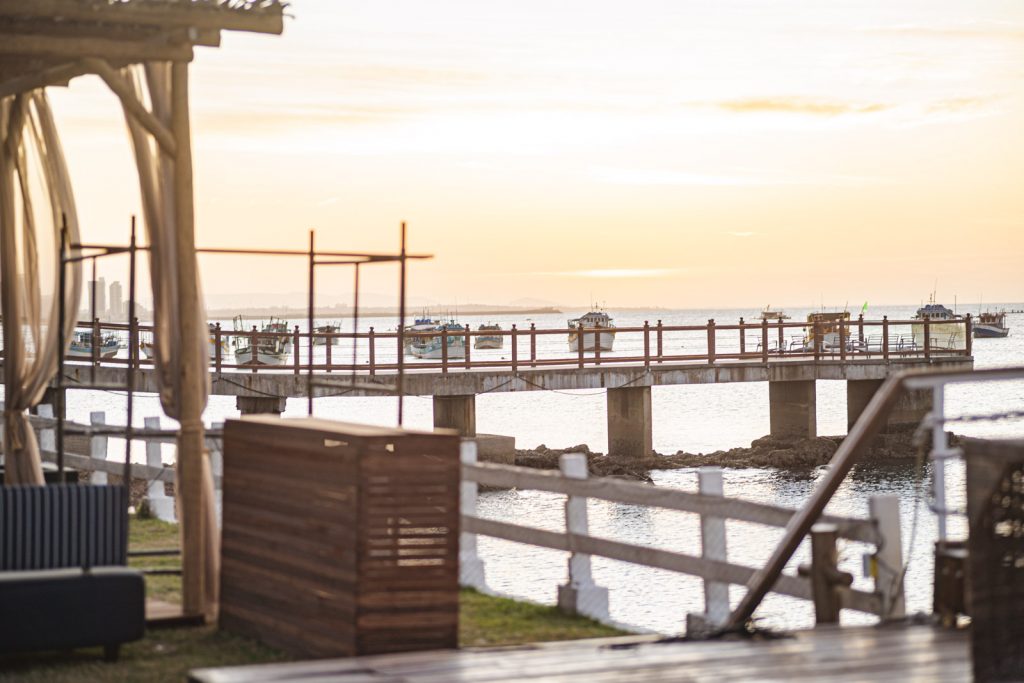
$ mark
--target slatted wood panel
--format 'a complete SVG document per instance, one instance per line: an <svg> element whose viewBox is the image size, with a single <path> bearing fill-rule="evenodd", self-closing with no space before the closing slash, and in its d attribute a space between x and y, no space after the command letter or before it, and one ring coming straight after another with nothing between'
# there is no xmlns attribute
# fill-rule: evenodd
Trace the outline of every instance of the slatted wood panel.
<svg viewBox="0 0 1024 683"><path fill-rule="evenodd" d="M227 422L224 434L223 522L220 624L226 629L249 635L299 656L337 656L454 647L457 643L458 594L459 438L453 433L420 433L316 420L254 416Z"/></svg>
<svg viewBox="0 0 1024 683"><path fill-rule="evenodd" d="M189 679L195 683L269 683L274 682L333 683L449 683L479 681L521 681L553 683L637 683L707 681L970 681L970 662L966 635L963 631L941 630L926 626L890 625L872 628L825 627L774 640L653 643L650 638L611 639L456 652L431 652L193 671Z"/></svg>

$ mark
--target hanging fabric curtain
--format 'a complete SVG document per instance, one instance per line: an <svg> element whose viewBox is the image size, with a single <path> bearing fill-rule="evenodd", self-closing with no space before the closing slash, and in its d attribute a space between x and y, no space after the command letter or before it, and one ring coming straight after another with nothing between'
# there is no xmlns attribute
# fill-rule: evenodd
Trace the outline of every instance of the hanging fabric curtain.
<svg viewBox="0 0 1024 683"><path fill-rule="evenodd" d="M43 89L0 100L0 289L3 319L5 396L3 417L6 484L43 484L39 447L25 411L39 402L58 368L58 353L66 353L75 325L81 289L81 267L77 262L68 267L65 291L64 349L59 349L59 286L61 231L65 224L69 244L79 244L79 229L70 179L48 101ZM47 267L53 279L45 309L41 289L41 276ZM42 241L48 231L51 239Z"/></svg>
<svg viewBox="0 0 1024 683"><path fill-rule="evenodd" d="M147 238L150 248L150 269L154 302L154 356L162 406L168 416L178 420L199 418L182 414L182 365L193 359L202 359L205 381L201 403L205 407L209 391L209 376L204 372L210 358L206 334L190 339L180 339L178 259L195 257L195 253L179 254L176 239L177 223L175 213L174 158L162 149L126 106L124 112L137 163ZM156 119L170 129L172 125L171 96L171 63L151 62L122 69L119 74L138 103L149 102L149 109ZM206 585L210 588L206 598L216 603L219 548L212 469L208 457L202 457L204 537L207 541ZM200 289L200 305L191 311L196 317L196 329L207 330L206 314Z"/></svg>

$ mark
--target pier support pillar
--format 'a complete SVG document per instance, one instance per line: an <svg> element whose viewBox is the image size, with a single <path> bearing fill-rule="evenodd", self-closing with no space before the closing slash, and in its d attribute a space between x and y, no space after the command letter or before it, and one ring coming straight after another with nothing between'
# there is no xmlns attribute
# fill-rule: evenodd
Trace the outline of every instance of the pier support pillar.
<svg viewBox="0 0 1024 683"><path fill-rule="evenodd" d="M286 399L281 397L247 396L236 396L236 408L240 411L242 415L263 414L274 414L279 415L284 412L286 404Z"/></svg>
<svg viewBox="0 0 1024 683"><path fill-rule="evenodd" d="M467 395L434 395L433 400L433 423L435 428L443 428L454 429L463 437L476 437L475 400L475 394Z"/></svg>
<svg viewBox="0 0 1024 683"><path fill-rule="evenodd" d="M770 434L774 437L791 437L816 438L816 389L814 380L798 380L796 381L769 381L770 423Z"/></svg>
<svg viewBox="0 0 1024 683"><path fill-rule="evenodd" d="M651 386L639 386L637 387L611 388L607 390L607 416L608 450L609 455L631 456L640 459L650 458L653 454L653 426L651 396Z"/></svg>
<svg viewBox="0 0 1024 683"><path fill-rule="evenodd" d="M912 390L903 393L894 406L884 427L883 432L901 431L916 427L932 408L932 393L928 390ZM884 380L847 380L847 406L848 428L852 427L882 384Z"/></svg>

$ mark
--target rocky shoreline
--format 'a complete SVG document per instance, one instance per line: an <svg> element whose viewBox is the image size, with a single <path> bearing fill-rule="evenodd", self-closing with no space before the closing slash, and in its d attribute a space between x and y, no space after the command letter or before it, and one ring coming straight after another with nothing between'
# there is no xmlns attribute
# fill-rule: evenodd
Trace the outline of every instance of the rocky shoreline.
<svg viewBox="0 0 1024 683"><path fill-rule="evenodd" d="M774 468L796 470L809 469L827 464L845 437L841 436L823 436L811 439L795 437L791 438L766 436L753 441L750 446L717 451L705 454L680 451L674 454L653 453L651 458L644 460L628 457L607 455L592 451L585 444L563 449L552 449L542 445L535 449L517 449L515 453L515 465L543 469L557 469L560 455L567 453L584 453L587 457L590 476L620 477L650 481L650 471L655 470L713 466L729 468ZM912 430L878 435L862 462L899 461L913 460L917 455L918 447L914 444ZM951 443L956 444L956 436L951 434Z"/></svg>

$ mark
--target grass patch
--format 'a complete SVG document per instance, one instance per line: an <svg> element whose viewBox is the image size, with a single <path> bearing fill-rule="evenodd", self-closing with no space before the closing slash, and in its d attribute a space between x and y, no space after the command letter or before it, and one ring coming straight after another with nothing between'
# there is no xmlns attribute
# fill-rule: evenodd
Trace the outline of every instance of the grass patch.
<svg viewBox="0 0 1024 683"><path fill-rule="evenodd" d="M0 681L15 681L57 683L92 681L99 683L130 681L142 683L183 680L189 669L288 661L289 656L251 640L219 631L213 626L149 630L143 640L123 646L117 663L103 663L101 648L86 649L57 653L34 653L0 656ZM513 645L536 642L615 636L623 632L589 619L565 615L555 608L489 596L468 589L460 591L460 646L467 647ZM157 520L131 516L129 530L129 549L134 550L175 548L179 546L178 526ZM181 597L180 576L150 576L146 578L147 596L178 604ZM135 558L129 564L142 568L180 568L180 556Z"/></svg>

